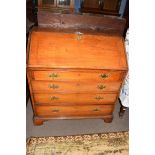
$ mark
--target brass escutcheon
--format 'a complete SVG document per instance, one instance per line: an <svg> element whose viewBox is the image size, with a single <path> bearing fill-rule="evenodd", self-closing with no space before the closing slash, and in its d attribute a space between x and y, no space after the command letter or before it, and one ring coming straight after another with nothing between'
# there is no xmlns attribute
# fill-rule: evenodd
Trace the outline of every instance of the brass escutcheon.
<svg viewBox="0 0 155 155"><path fill-rule="evenodd" d="M58 100L59 98L55 96L51 96L50 99L51 100Z"/></svg>
<svg viewBox="0 0 155 155"><path fill-rule="evenodd" d="M59 112L59 109L52 109L52 112Z"/></svg>
<svg viewBox="0 0 155 155"><path fill-rule="evenodd" d="M104 97L98 96L95 97L96 100L100 100L104 99Z"/></svg>
<svg viewBox="0 0 155 155"><path fill-rule="evenodd" d="M99 76L103 79L109 78L108 77L108 75L106 74L102 74Z"/></svg>
<svg viewBox="0 0 155 155"><path fill-rule="evenodd" d="M100 111L100 109L98 108L96 108L91 111L96 112Z"/></svg>
<svg viewBox="0 0 155 155"><path fill-rule="evenodd" d="M58 77L58 74L54 73L50 73L48 76L48 77L53 78L53 79Z"/></svg>
<svg viewBox="0 0 155 155"><path fill-rule="evenodd" d="M49 88L55 89L59 88L59 86L54 84L49 84Z"/></svg>
<svg viewBox="0 0 155 155"><path fill-rule="evenodd" d="M98 85L97 88L101 90L107 87L104 85Z"/></svg>
<svg viewBox="0 0 155 155"><path fill-rule="evenodd" d="M77 40L81 40L83 33L79 32L76 32L76 38Z"/></svg>

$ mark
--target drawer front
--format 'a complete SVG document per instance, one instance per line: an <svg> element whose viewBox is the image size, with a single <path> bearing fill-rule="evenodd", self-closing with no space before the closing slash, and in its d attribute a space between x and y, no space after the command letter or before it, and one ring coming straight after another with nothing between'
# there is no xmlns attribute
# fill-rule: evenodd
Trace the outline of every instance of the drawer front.
<svg viewBox="0 0 155 155"><path fill-rule="evenodd" d="M101 116L108 115L112 114L114 106L112 105L91 105L87 106L36 106L36 112L38 116L60 116L58 117L63 116L61 117L68 116Z"/></svg>
<svg viewBox="0 0 155 155"><path fill-rule="evenodd" d="M122 77L122 72L120 71L104 71L106 70L100 71L57 71L54 70L50 71L33 71L33 76L35 80L43 80L60 81L79 81L83 80L90 81L101 81L99 82L106 81L120 81Z"/></svg>
<svg viewBox="0 0 155 155"><path fill-rule="evenodd" d="M118 91L120 87L120 83L118 82L109 82L111 83L106 82L102 83L93 83L77 82L51 82L45 81L47 82L41 81L32 81L32 88L34 92L47 93L45 92L57 93L61 92L70 93L79 93L90 92L101 93L107 91Z"/></svg>
<svg viewBox="0 0 155 155"><path fill-rule="evenodd" d="M110 104L108 103L114 104L116 100L117 94L42 94L38 93L40 94L34 94L34 98L36 103L42 105L67 105L82 104L80 105L87 104Z"/></svg>

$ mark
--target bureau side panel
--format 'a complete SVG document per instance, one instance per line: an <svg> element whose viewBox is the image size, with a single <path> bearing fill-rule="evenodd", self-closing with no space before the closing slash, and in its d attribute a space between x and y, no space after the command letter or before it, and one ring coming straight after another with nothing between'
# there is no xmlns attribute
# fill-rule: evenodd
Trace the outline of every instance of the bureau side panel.
<svg viewBox="0 0 155 155"><path fill-rule="evenodd" d="M32 74L31 69L30 71L27 67L27 76L29 87L31 99L32 108L33 108L34 115L36 115L35 103L33 95L33 93L31 84Z"/></svg>

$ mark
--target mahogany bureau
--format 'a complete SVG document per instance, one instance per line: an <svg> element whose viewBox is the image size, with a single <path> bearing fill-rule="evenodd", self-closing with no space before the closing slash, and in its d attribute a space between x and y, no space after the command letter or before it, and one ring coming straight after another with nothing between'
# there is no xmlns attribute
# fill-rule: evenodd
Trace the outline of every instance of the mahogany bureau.
<svg viewBox="0 0 155 155"><path fill-rule="evenodd" d="M103 118L105 122L111 122L113 118L113 113L120 91L122 85L126 75L128 68L123 38L119 36L98 34L99 35L91 34L71 33L59 32L37 31L32 31L29 38L29 46L27 54L27 74L29 85L34 115L33 121L35 125L41 125L44 121L52 119L72 119L95 118Z"/></svg>

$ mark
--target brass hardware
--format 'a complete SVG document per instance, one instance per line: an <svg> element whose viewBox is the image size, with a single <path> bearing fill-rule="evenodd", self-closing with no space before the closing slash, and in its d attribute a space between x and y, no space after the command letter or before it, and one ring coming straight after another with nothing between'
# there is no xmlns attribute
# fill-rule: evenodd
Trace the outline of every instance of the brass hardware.
<svg viewBox="0 0 155 155"><path fill-rule="evenodd" d="M49 88L55 89L59 88L59 86L54 84L49 84Z"/></svg>
<svg viewBox="0 0 155 155"><path fill-rule="evenodd" d="M48 77L53 78L53 79L58 77L58 74L54 73L52 73L48 75Z"/></svg>
<svg viewBox="0 0 155 155"><path fill-rule="evenodd" d="M59 109L52 109L52 112L59 112Z"/></svg>
<svg viewBox="0 0 155 155"><path fill-rule="evenodd" d="M103 79L105 79L109 76L106 74L102 74L99 76Z"/></svg>
<svg viewBox="0 0 155 155"><path fill-rule="evenodd" d="M95 98L96 100L100 100L104 99L104 98L100 96L96 96Z"/></svg>
<svg viewBox="0 0 155 155"><path fill-rule="evenodd" d="M51 100L58 100L59 98L55 96L51 96L50 99Z"/></svg>
<svg viewBox="0 0 155 155"><path fill-rule="evenodd" d="M104 85L98 85L97 88L101 90L107 87Z"/></svg>
<svg viewBox="0 0 155 155"><path fill-rule="evenodd" d="M96 108L91 111L96 112L100 111L100 109L98 108Z"/></svg>
<svg viewBox="0 0 155 155"><path fill-rule="evenodd" d="M79 32L76 32L76 39L79 40L82 38L83 33Z"/></svg>

